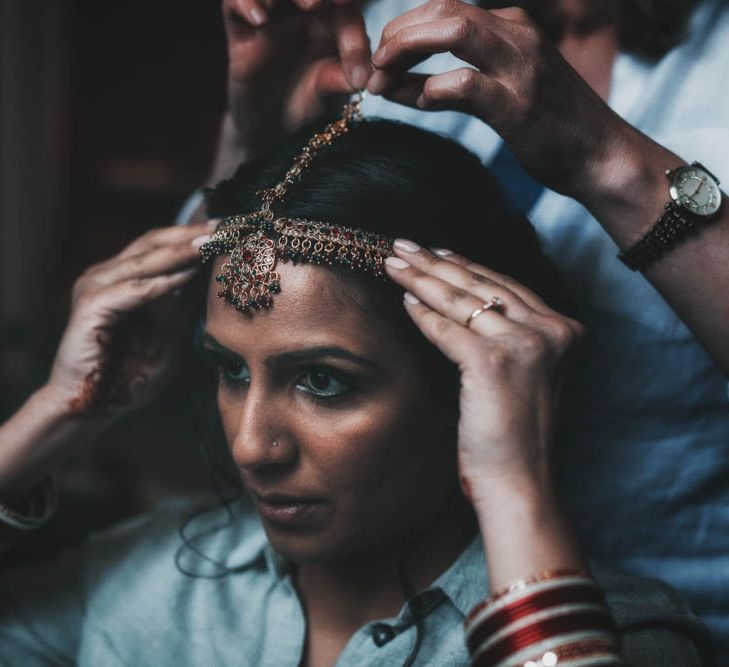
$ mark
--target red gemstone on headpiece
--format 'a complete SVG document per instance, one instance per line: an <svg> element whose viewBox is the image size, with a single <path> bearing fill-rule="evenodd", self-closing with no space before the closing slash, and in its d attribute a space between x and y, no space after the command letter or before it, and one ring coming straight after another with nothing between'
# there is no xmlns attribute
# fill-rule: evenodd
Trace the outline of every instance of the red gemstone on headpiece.
<svg viewBox="0 0 729 667"><path fill-rule="evenodd" d="M245 250L242 254L242 258L246 261L248 262L252 260L253 256L252 252L249 250Z"/></svg>
<svg viewBox="0 0 729 667"><path fill-rule="evenodd" d="M353 238L353 234L350 232L345 232L344 234L344 238L347 240L352 240Z"/></svg>

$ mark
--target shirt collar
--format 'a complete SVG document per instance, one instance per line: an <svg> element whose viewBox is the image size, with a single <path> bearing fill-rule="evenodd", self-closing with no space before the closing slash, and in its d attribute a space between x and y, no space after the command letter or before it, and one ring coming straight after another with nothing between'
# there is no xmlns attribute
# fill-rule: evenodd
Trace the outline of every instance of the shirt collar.
<svg viewBox="0 0 729 667"><path fill-rule="evenodd" d="M227 554L222 560L230 569L245 569L258 563L266 566L270 573L280 580L289 574L290 568L284 559L275 552L268 542L257 512L253 511L251 504L246 498L231 505L232 522L226 526L230 529L221 532L229 533L229 538L226 542ZM477 534L446 571L430 586L429 590L441 590L465 618L472 608L488 595L489 587L484 548L480 534ZM216 517L218 525L227 520L226 510L221 510Z"/></svg>
<svg viewBox="0 0 729 667"><path fill-rule="evenodd" d="M465 618L474 606L488 595L489 587L485 556L481 535L477 534L471 542L461 553L448 569L432 584L431 589L441 589Z"/></svg>

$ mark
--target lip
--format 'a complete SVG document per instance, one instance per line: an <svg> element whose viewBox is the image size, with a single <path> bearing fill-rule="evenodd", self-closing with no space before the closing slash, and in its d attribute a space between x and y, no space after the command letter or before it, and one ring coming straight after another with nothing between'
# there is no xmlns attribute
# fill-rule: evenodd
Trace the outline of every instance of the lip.
<svg viewBox="0 0 729 667"><path fill-rule="evenodd" d="M320 513L324 506L324 502L321 498L309 497L301 497L285 494L255 494L256 505L262 518L268 522L285 526L296 526L308 523Z"/></svg>

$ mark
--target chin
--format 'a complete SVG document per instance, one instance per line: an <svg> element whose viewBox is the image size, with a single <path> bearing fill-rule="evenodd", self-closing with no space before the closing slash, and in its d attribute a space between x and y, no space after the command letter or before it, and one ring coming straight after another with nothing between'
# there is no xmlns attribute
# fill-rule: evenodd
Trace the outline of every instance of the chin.
<svg viewBox="0 0 729 667"><path fill-rule="evenodd" d="M263 526L270 544L276 553L288 562L299 564L328 561L337 559L346 553L347 549L328 536L315 532L306 532L282 531L278 527L270 526L264 521Z"/></svg>

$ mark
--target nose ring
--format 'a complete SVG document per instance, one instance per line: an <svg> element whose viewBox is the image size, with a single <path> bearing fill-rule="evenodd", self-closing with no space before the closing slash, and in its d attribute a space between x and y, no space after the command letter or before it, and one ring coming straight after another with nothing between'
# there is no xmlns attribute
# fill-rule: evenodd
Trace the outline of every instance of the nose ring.
<svg viewBox="0 0 729 667"><path fill-rule="evenodd" d="M273 449L274 448L278 447L278 442L275 440L273 440L272 445Z"/></svg>

